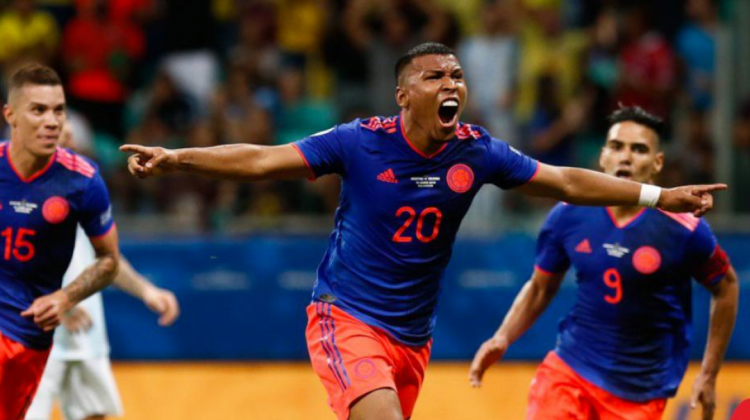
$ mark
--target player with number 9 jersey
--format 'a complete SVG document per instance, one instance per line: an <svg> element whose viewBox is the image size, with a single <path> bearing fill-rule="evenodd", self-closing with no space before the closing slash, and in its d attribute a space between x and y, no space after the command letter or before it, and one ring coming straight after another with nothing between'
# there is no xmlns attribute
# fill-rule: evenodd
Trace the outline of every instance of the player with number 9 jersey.
<svg viewBox="0 0 750 420"><path fill-rule="evenodd" d="M732 330L737 304L737 279L727 257L705 221L689 213L674 213L658 209L629 206L611 207L589 207L560 203L552 209L539 234L534 274L520 292L499 330L479 348L471 368L470 379L475 386L480 385L482 375L534 322L558 291L567 270L573 266L578 287L574 306L560 323L556 346L540 366L530 389L527 420L582 418L652 420L661 418L668 398L674 396L686 371L692 337L692 278L712 293L711 327L701 375L694 386L693 405L699 401L704 405L704 418L710 418L714 405L714 383ZM607 174L651 184L661 170L664 158L659 139L661 120L637 107L618 109L610 119L612 124L599 163Z"/></svg>

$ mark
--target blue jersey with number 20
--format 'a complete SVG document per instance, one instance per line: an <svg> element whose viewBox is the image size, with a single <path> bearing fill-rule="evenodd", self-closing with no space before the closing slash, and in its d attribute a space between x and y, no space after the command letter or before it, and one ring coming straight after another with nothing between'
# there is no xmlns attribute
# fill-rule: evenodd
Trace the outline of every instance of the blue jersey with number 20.
<svg viewBox="0 0 750 420"><path fill-rule="evenodd" d="M304 139L294 144L311 169L313 177L336 173L342 176L342 190L328 249L319 267L312 299L330 301L365 323L385 330L401 342L411 345L420 345L429 341L434 328L436 307L444 270L451 256L453 242L461 221L480 187L488 182L507 189L526 183L536 174L538 163L491 136L481 127L459 123L455 137L430 156L426 156L413 146L405 136L401 116L386 118L375 117L354 121Z"/></svg>

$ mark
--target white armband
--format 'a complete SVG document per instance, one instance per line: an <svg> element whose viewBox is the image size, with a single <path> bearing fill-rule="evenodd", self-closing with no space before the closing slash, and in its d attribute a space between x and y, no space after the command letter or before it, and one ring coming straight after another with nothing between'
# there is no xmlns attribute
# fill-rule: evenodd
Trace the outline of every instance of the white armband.
<svg viewBox="0 0 750 420"><path fill-rule="evenodd" d="M638 205L646 207L655 207L657 204L662 190L663 189L657 186L646 184L642 184L641 187Z"/></svg>

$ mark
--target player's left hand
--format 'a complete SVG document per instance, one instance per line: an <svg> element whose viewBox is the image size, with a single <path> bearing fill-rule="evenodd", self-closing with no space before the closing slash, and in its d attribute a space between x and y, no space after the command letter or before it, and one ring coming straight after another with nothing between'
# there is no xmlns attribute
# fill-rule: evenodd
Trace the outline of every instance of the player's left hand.
<svg viewBox="0 0 750 420"><path fill-rule="evenodd" d="M701 373L696 379L693 385L690 403L691 410L697 408L697 404L700 403L702 407L702 420L711 420L713 419L716 406L716 395L715 393L716 377L712 375Z"/></svg>
<svg viewBox="0 0 750 420"><path fill-rule="evenodd" d="M469 380L472 387L481 387L483 377L487 369L500 360L504 356L508 349L509 345L508 340L504 337L497 337L493 336L482 344L476 353L470 367L469 376Z"/></svg>
<svg viewBox="0 0 750 420"><path fill-rule="evenodd" d="M155 287L148 287L143 294L143 301L148 308L154 312L160 315L158 322L160 326L169 326L174 323L179 316L180 312L179 304L175 296L171 291L159 288L154 286Z"/></svg>
<svg viewBox="0 0 750 420"><path fill-rule="evenodd" d="M61 324L63 317L73 306L65 292L60 289L50 294L36 298L29 307L20 314L24 317L32 317L35 324L40 327L43 331L48 332L54 330L57 326Z"/></svg>
<svg viewBox="0 0 750 420"><path fill-rule="evenodd" d="M666 189L662 189L657 205L658 208L671 212L678 213L690 212L697 217L701 217L713 208L713 197L711 192L725 190L728 188L726 184L710 184L708 185L692 185Z"/></svg>

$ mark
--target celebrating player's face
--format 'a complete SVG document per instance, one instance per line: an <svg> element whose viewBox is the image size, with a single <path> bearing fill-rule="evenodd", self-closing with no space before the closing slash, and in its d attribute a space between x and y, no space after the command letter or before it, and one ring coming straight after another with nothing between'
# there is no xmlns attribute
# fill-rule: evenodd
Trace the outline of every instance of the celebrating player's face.
<svg viewBox="0 0 750 420"><path fill-rule="evenodd" d="M9 104L5 106L4 113L6 118L13 131L12 137L16 139L25 149L33 155L39 157L49 156L56 150L64 124L66 116L65 109L65 99L62 86L34 85L26 85L11 94Z"/></svg>
<svg viewBox="0 0 750 420"><path fill-rule="evenodd" d="M406 70L406 75L397 92L397 101L401 107L408 110L414 116L417 123L435 140L449 141L453 138L460 115L466 103L467 91L463 71L455 55L426 55L415 58Z"/></svg>
<svg viewBox="0 0 750 420"><path fill-rule="evenodd" d="M602 150L600 158L600 164L604 172L610 175L645 183L653 183L656 175L660 172L663 165L663 154L659 149L659 142L656 133L650 128L631 121L625 121L612 126L608 133L606 143Z"/></svg>

